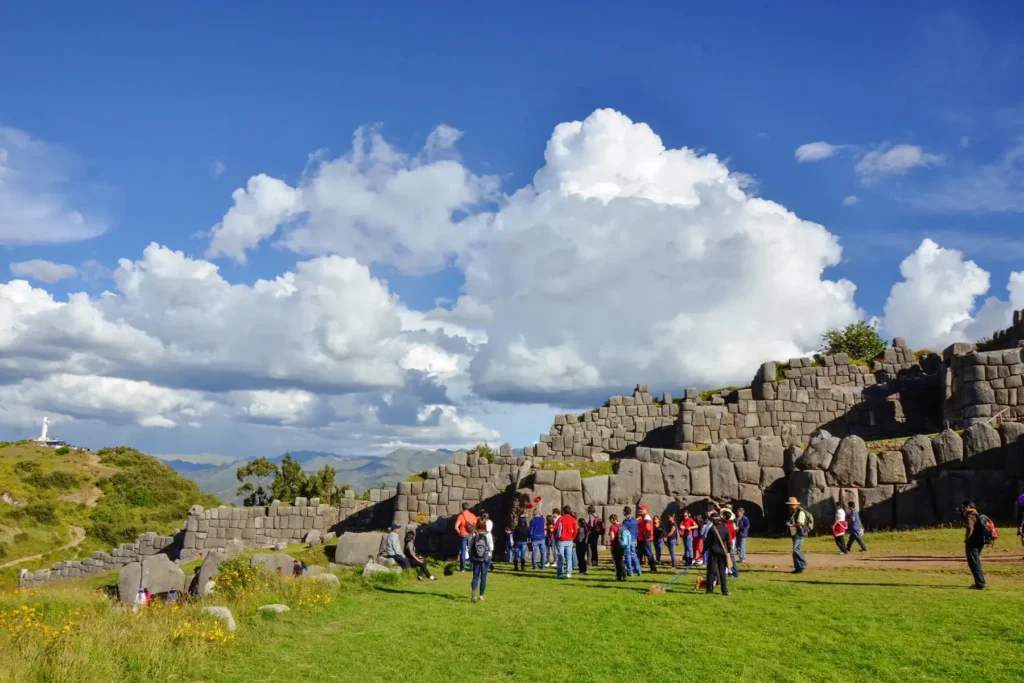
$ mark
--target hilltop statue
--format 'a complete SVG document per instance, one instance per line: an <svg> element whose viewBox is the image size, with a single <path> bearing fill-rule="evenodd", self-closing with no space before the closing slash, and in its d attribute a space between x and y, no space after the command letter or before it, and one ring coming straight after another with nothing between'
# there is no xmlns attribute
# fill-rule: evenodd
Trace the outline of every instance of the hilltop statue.
<svg viewBox="0 0 1024 683"><path fill-rule="evenodd" d="M41 441L46 441L48 438L48 428L49 422L48 417L44 416L42 424L42 429L40 437L36 440Z"/></svg>

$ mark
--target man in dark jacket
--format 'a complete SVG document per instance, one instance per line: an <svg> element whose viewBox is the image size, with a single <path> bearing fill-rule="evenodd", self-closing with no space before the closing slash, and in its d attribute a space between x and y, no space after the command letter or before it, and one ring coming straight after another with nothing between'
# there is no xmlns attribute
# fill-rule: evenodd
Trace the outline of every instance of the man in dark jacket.
<svg viewBox="0 0 1024 683"><path fill-rule="evenodd" d="M591 505L588 507L587 530L587 543L590 565L596 567L598 566L598 546L605 530L605 526L603 521L599 515L597 515L595 506Z"/></svg>
<svg viewBox="0 0 1024 683"><path fill-rule="evenodd" d="M512 557L515 570L525 571L525 563L530 535L530 528L525 514L520 514L517 525L514 529L512 534L513 538L513 548Z"/></svg>
<svg viewBox="0 0 1024 683"><path fill-rule="evenodd" d="M867 551L867 547L862 538L864 528L854 501L848 502L848 510L846 518L848 525L849 538L846 545L846 551L850 552L855 541L859 546L861 552Z"/></svg>
<svg viewBox="0 0 1024 683"><path fill-rule="evenodd" d="M980 590L987 588L981 562L981 556L985 543L985 536L984 524L980 519L979 513L972 501L965 501L962 506L962 514L965 521L965 548L967 561L975 583L970 588Z"/></svg>
<svg viewBox="0 0 1024 683"><path fill-rule="evenodd" d="M708 530L704 540L705 547L707 551L706 593L713 593L716 581L720 584L722 595L729 595L727 584L727 566L726 559L729 555L728 551L729 533L719 513L714 512L711 517L712 525Z"/></svg>
<svg viewBox="0 0 1024 683"><path fill-rule="evenodd" d="M538 555L540 559L540 568L544 569L546 554L546 520L538 505L533 512L534 515L530 522L529 529L530 533L529 540L532 545L531 560L532 569L538 569Z"/></svg>

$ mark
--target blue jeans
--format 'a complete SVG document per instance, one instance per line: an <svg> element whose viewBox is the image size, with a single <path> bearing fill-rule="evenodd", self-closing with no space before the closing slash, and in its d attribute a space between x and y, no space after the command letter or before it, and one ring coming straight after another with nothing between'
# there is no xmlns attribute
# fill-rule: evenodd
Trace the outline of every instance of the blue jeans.
<svg viewBox="0 0 1024 683"><path fill-rule="evenodd" d="M460 572L465 570L465 565L468 560L469 545L470 537L467 535L460 537Z"/></svg>
<svg viewBox="0 0 1024 683"><path fill-rule="evenodd" d="M807 562L802 552L802 545L805 539L805 537L798 534L792 537L792 555L795 570L801 572L807 569Z"/></svg>
<svg viewBox="0 0 1024 683"><path fill-rule="evenodd" d="M532 545L531 560L533 569L538 569L538 561L541 568L544 566L546 554L546 539L540 540L532 540Z"/></svg>
<svg viewBox="0 0 1024 683"><path fill-rule="evenodd" d="M558 554L556 546L556 542L551 538L546 539L547 552L548 560L547 559L548 564L554 564L556 560Z"/></svg>
<svg viewBox="0 0 1024 683"><path fill-rule="evenodd" d="M557 577L560 578L564 575L567 578L571 577L573 565L574 543L571 541L558 541L557 546L558 552Z"/></svg>
<svg viewBox="0 0 1024 683"><path fill-rule="evenodd" d="M693 556L693 537L689 535L684 538L684 542L685 550L684 558L687 564L692 563L694 559Z"/></svg>
<svg viewBox="0 0 1024 683"><path fill-rule="evenodd" d="M672 538L667 541L667 544L671 562L671 565L673 569L677 567L676 548L678 540L674 538Z"/></svg>
<svg viewBox="0 0 1024 683"><path fill-rule="evenodd" d="M747 537L737 537L736 542L736 552L738 556L739 562L745 562L746 556L746 551Z"/></svg>
<svg viewBox="0 0 1024 683"><path fill-rule="evenodd" d="M635 573L638 577L642 575L642 569L636 550L636 546L631 544L630 546L626 548L623 560L626 574L626 576L630 576Z"/></svg>
<svg viewBox="0 0 1024 683"><path fill-rule="evenodd" d="M471 587L471 591L476 591L479 584L479 593L482 597L485 592L487 579L489 560L482 562L472 562L473 576Z"/></svg>
<svg viewBox="0 0 1024 683"><path fill-rule="evenodd" d="M513 557L513 562L516 560L520 560L525 566L525 562L527 555L527 550L528 542L516 542L514 546Z"/></svg>

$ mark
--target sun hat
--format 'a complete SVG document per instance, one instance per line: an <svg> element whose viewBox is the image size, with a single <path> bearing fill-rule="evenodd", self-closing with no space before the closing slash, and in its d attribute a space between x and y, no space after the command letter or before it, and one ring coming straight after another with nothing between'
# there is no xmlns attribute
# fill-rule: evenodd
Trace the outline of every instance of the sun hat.
<svg viewBox="0 0 1024 683"><path fill-rule="evenodd" d="M391 530L396 530L402 527L398 524L392 524L391 526Z"/></svg>
<svg viewBox="0 0 1024 683"><path fill-rule="evenodd" d="M791 497L786 501L786 505L789 506L794 505L798 506L800 505L800 501L795 497Z"/></svg>

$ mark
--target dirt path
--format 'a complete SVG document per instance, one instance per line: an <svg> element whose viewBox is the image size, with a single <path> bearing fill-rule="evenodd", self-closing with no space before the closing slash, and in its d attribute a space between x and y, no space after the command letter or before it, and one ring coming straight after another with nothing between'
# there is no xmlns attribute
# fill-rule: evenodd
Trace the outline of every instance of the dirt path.
<svg viewBox="0 0 1024 683"><path fill-rule="evenodd" d="M83 528L76 526L68 526L71 532L72 538L71 542L57 549L58 552L78 546L85 538L87 532ZM32 555L34 556L23 557L0 565L0 568L4 568L13 567L25 562L33 561L41 558L43 554Z"/></svg>
<svg viewBox="0 0 1024 683"><path fill-rule="evenodd" d="M872 556L870 550L864 553L854 551L846 555L835 553L805 553L809 566L823 568L838 568L857 567L879 569L954 569L966 567L966 560L963 556L943 555L886 555ZM767 552L765 553L748 553L745 565L785 569L792 569L791 553ZM1024 563L1019 556L1005 555L1007 556L985 556L985 563Z"/></svg>

